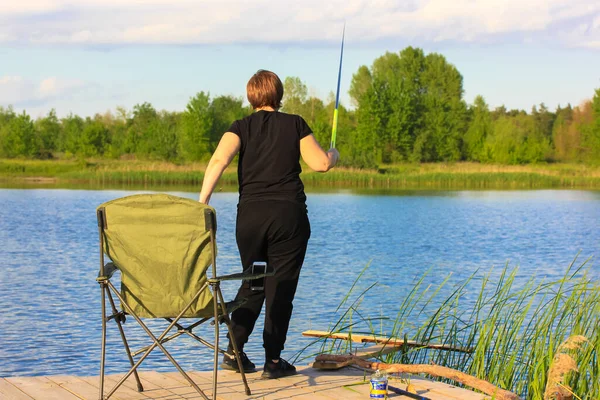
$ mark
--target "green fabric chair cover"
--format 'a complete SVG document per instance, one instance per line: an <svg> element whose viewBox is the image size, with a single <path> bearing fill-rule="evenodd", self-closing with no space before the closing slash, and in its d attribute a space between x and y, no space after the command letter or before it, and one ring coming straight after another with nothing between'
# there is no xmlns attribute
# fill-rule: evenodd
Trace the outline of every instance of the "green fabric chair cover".
<svg viewBox="0 0 600 400"><path fill-rule="evenodd" d="M138 316L154 318L175 318L207 282L207 270L212 262L212 250L210 224L216 214L213 208L192 200L164 194L140 194L117 199L102 204L97 209L104 208L105 218L104 240L106 253L121 272L121 292L126 302ZM209 317L213 315L212 291L207 287L196 301L184 315L184 317Z"/></svg>

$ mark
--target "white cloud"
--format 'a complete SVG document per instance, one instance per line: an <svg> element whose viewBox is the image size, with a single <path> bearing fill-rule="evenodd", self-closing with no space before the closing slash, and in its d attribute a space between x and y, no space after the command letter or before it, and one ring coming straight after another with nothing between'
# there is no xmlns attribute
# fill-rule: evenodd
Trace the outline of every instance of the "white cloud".
<svg viewBox="0 0 600 400"><path fill-rule="evenodd" d="M42 80L39 85L38 90L38 94L42 97L47 97L56 95L58 91L58 82L55 77L51 77Z"/></svg>
<svg viewBox="0 0 600 400"><path fill-rule="evenodd" d="M600 41L600 2L596 0L415 0L402 1L382 0L314 0L273 2L269 0L225 0L208 2L193 0L72 0L24 0L17 2L0 2L0 42L12 42L24 45L35 43L56 44L127 44L144 43L221 44L237 42L256 42L279 43L317 41L338 42L342 20L347 20L348 38L355 42L366 42L394 38L405 38L426 41L488 42L510 37L514 40L528 41L545 40L573 46ZM593 28L575 35L576 27L588 22Z"/></svg>
<svg viewBox="0 0 600 400"><path fill-rule="evenodd" d="M85 82L78 80L60 79L56 77L49 77L42 79L38 82L26 79L20 76L0 76L0 105L17 105L38 104L45 103L59 97L68 97L80 89L85 88Z"/></svg>

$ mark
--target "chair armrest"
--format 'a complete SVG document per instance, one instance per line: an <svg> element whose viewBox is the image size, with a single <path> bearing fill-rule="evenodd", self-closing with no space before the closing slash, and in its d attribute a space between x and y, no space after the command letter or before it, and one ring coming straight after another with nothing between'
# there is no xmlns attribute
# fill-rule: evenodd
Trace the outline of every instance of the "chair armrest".
<svg viewBox="0 0 600 400"><path fill-rule="evenodd" d="M104 276L100 276L100 272L99 271L98 276L96 279L98 282L107 280L111 279L112 276L118 269L111 261L104 266Z"/></svg>
<svg viewBox="0 0 600 400"><path fill-rule="evenodd" d="M263 273L256 273L252 274L250 268L246 269L241 273L219 276L207 280L210 282L217 282L229 280L250 280L257 279L274 275L275 271L272 267L267 266L267 270Z"/></svg>

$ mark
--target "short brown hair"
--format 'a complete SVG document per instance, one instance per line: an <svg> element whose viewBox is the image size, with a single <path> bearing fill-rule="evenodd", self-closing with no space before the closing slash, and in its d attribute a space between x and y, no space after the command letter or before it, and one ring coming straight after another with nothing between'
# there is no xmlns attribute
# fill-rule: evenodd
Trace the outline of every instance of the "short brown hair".
<svg viewBox="0 0 600 400"><path fill-rule="evenodd" d="M270 106L276 110L280 108L284 90L282 82L276 74L270 71L264 70L258 70L250 79L247 84L247 97L254 110L261 107Z"/></svg>

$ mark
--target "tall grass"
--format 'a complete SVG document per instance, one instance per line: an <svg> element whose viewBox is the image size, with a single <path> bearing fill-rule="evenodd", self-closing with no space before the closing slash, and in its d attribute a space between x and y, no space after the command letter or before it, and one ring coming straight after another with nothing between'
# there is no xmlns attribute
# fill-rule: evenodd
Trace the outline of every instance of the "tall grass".
<svg viewBox="0 0 600 400"><path fill-rule="evenodd" d="M376 170L365 170L337 168L325 174L311 172L309 168L303 167L302 179L307 187L348 188L415 189L530 189L553 188L600 188L600 168L574 164L564 164L517 166L491 165L471 163L437 164L408 164L386 165ZM34 177L51 177L63 182L95 183L101 185L199 185L202 181L206 165L202 163L179 165L167 162L110 160L71 161L67 160L0 160L0 179L13 180ZM237 170L233 164L222 177L220 183L225 186L237 186Z"/></svg>
<svg viewBox="0 0 600 400"><path fill-rule="evenodd" d="M514 392L528 399L543 399L550 367L560 345L573 335L583 335L588 339L573 355L579 371L568 374L565 382L579 399L600 400L600 285L588 278L586 262L576 267L572 263L559 280L545 280L539 277L531 277L524 282L516 280L518 269L506 266L494 280L491 272L482 276L478 272L457 284L451 284L450 278L435 286L427 284L427 273L420 278L406 295L397 299L398 313L390 318L391 337L413 340L423 343L441 343L458 347L468 347L473 349L472 353L415 348L407 348L384 357L383 361L390 363L432 363L460 370ZM357 333L382 334L378 322L386 316L367 316L360 306L367 292L373 288L373 284L356 294L359 285L353 286L342 302L339 320L330 327L334 331ZM319 346L317 353L349 352L349 343L337 340L317 340L308 347Z"/></svg>

